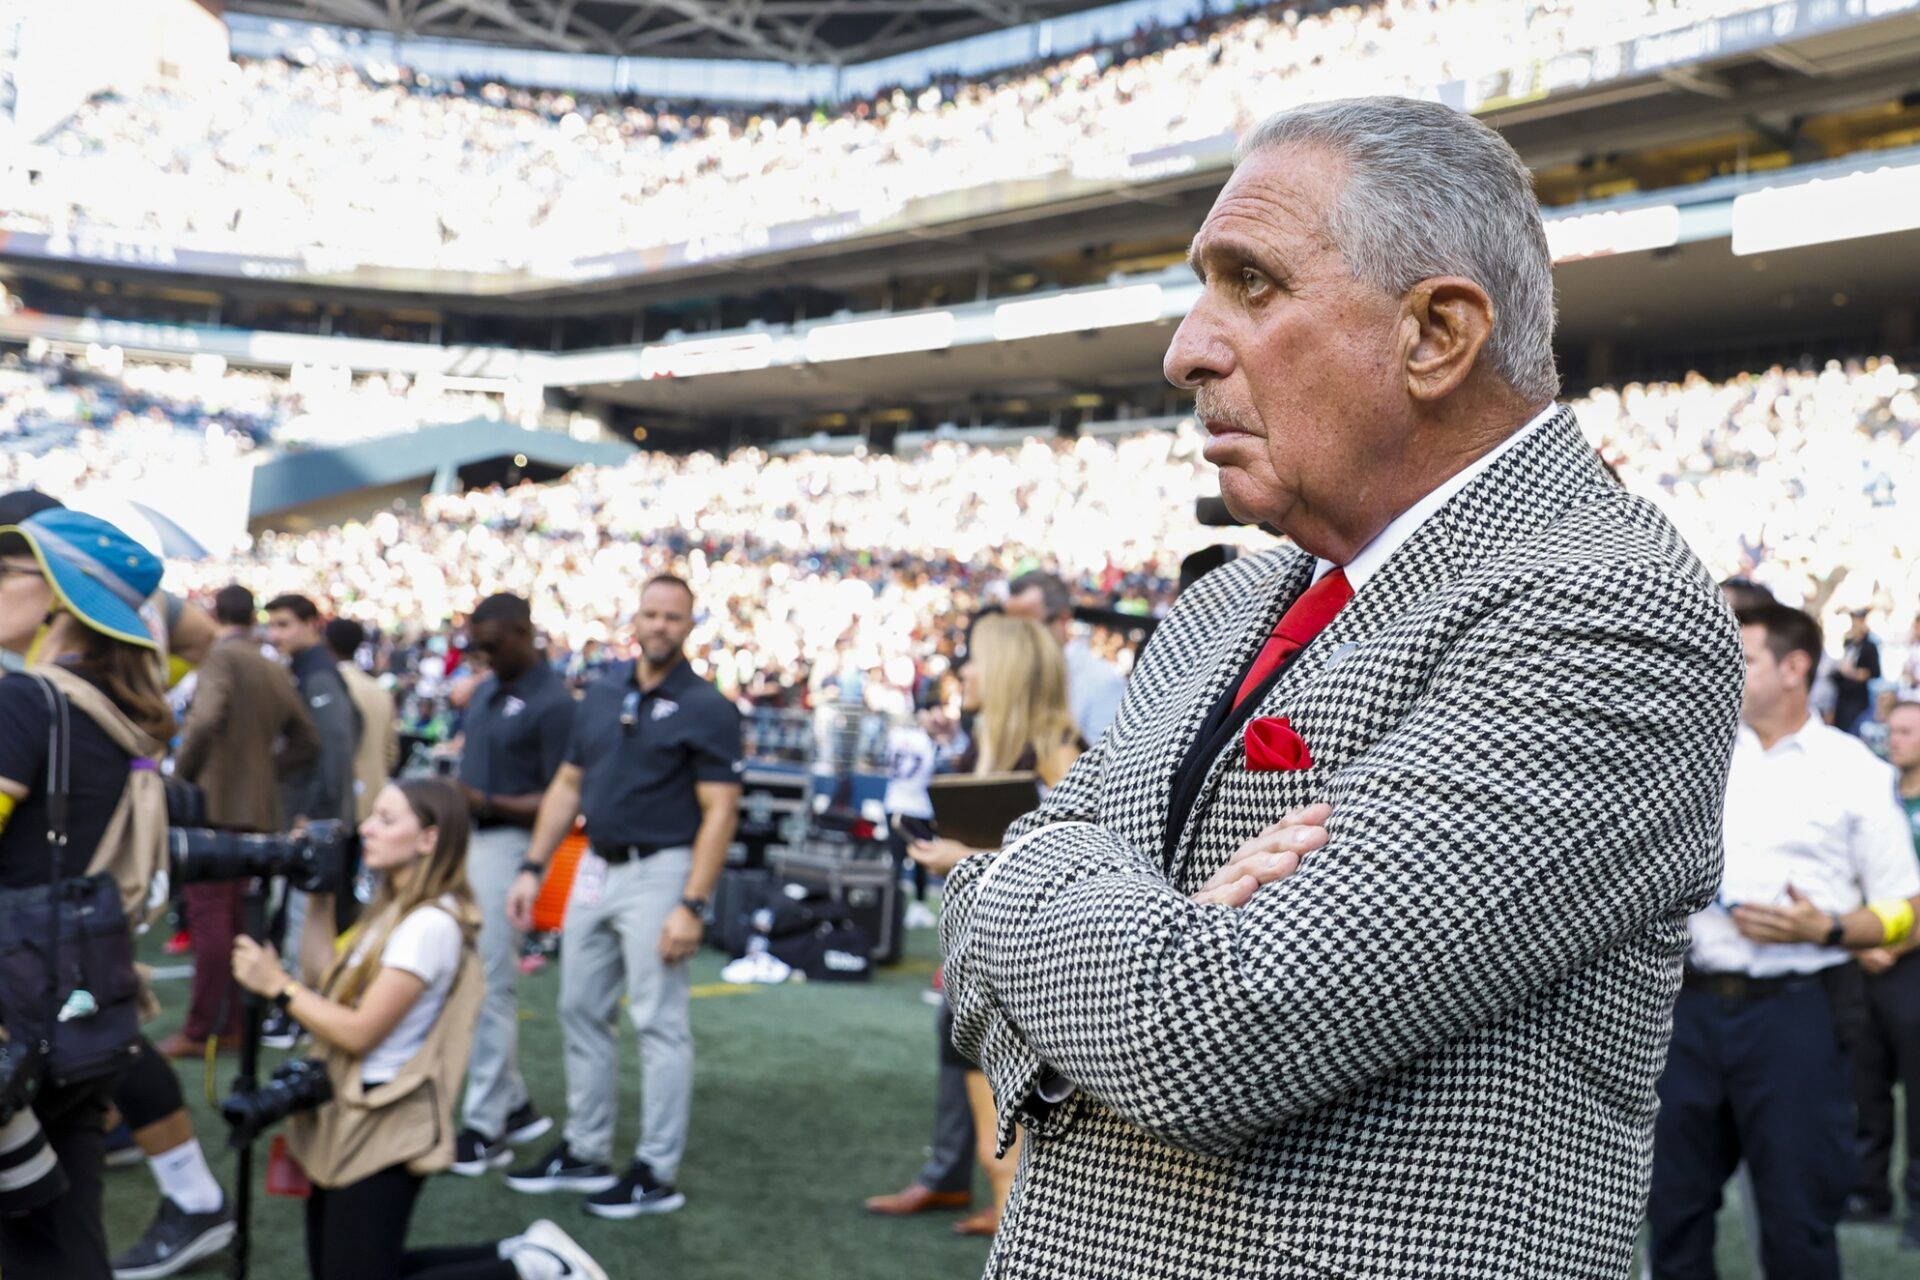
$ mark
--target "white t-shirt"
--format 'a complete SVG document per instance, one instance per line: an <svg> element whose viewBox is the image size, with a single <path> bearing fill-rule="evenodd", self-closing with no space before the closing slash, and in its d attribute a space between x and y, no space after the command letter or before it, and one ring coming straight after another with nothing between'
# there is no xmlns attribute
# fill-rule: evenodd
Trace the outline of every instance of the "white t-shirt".
<svg viewBox="0 0 1920 1280"><path fill-rule="evenodd" d="M454 900L444 896L439 902L415 909L392 930L381 952L381 967L399 969L419 977L427 987L389 1034L364 1057L362 1068L362 1083L369 1087L393 1080L424 1043L446 1001L461 962L463 941ZM364 948L356 948L354 962L362 958Z"/></svg>

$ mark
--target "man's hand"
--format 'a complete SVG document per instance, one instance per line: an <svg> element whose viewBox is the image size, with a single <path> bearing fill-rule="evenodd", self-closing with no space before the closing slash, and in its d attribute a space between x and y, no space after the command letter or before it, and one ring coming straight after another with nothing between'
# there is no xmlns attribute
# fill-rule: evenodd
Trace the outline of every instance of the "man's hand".
<svg viewBox="0 0 1920 1280"><path fill-rule="evenodd" d="M470 813L479 817L489 805L485 794L468 784L461 781L458 785L464 797Z"/></svg>
<svg viewBox="0 0 1920 1280"><path fill-rule="evenodd" d="M1262 885L1286 878L1296 871L1305 855L1323 846L1328 838L1325 826L1332 813L1331 805L1318 803L1294 810L1241 845L1231 858L1191 897L1193 902L1204 905L1244 906Z"/></svg>
<svg viewBox="0 0 1920 1280"><path fill-rule="evenodd" d="M530 870L522 870L516 876L509 890L505 904L505 914L510 925L517 931L524 933L531 929L533 909L542 885L542 878Z"/></svg>
<svg viewBox="0 0 1920 1280"><path fill-rule="evenodd" d="M668 917L659 937L659 952L664 962L670 964L679 963L691 957L697 949L703 934L703 923L695 913L684 905L677 905Z"/></svg>
<svg viewBox="0 0 1920 1280"><path fill-rule="evenodd" d="M1750 941L1773 944L1819 944L1824 942L1832 928L1835 918L1815 905L1790 884L1787 888L1790 906L1779 907L1756 904L1741 904L1730 909L1737 930Z"/></svg>
<svg viewBox="0 0 1920 1280"><path fill-rule="evenodd" d="M1877 976L1890 971L1898 962L1900 958L1892 949L1881 947L1860 952L1855 956L1861 968L1868 974Z"/></svg>

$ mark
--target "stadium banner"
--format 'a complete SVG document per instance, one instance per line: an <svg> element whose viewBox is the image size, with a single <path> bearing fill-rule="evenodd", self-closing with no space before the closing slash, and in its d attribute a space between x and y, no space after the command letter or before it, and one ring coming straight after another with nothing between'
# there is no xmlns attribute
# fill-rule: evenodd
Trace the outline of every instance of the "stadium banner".
<svg viewBox="0 0 1920 1280"><path fill-rule="evenodd" d="M1649 76L1680 66L1751 51L1920 9L1920 0L1783 0L1771 6L1704 20L1682 27L1592 49L1524 62L1486 76L1441 86L1440 100L1457 108L1477 113L1490 112L1617 80Z"/></svg>

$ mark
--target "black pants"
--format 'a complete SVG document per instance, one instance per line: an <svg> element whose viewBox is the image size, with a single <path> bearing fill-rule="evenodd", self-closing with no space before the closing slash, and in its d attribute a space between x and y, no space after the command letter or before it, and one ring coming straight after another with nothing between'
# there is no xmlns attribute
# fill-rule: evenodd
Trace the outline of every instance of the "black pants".
<svg viewBox="0 0 1920 1280"><path fill-rule="evenodd" d="M348 1186L329 1190L316 1187L306 1205L308 1259L312 1280L518 1280L518 1270L499 1257L496 1244L461 1246L406 1251L405 1242L409 1219L423 1180L399 1164Z"/></svg>
<svg viewBox="0 0 1920 1280"><path fill-rule="evenodd" d="M130 1128L136 1132L185 1108L184 1096L172 1065L160 1055L148 1039L143 1035L138 1055L121 1076L113 1091L112 1101Z"/></svg>
<svg viewBox="0 0 1920 1280"><path fill-rule="evenodd" d="M33 1108L68 1183L67 1192L40 1211L17 1217L0 1218L0 1274L8 1278L57 1277L61 1280L112 1280L102 1211L102 1162L104 1155L104 1124L113 1082L105 1081L68 1090L45 1090L37 1099Z"/></svg>
<svg viewBox="0 0 1920 1280"><path fill-rule="evenodd" d="M1725 1185L1743 1158L1751 1171L1761 1228L1761 1253L1766 1274L1779 1280L1838 1280L1841 1274L1835 1232L1854 1175L1851 1071L1825 984L1815 977L1772 996L1734 1000L1691 989L1679 993L1668 1062L1659 1083L1653 1175L1649 1214L1653 1280L1713 1280L1715 1215Z"/></svg>
<svg viewBox="0 0 1920 1280"><path fill-rule="evenodd" d="M966 1086L967 1064L951 1047L953 1019L950 1005L943 998L936 1021L938 1044L938 1084L932 1148L928 1159L915 1181L937 1192L971 1192L973 1179L976 1139L972 1111Z"/></svg>
<svg viewBox="0 0 1920 1280"><path fill-rule="evenodd" d="M1855 1048L1855 1098L1858 1115L1857 1136L1859 1164L1853 1192L1876 1209L1891 1209L1890 1178L1895 1126L1894 1083L1902 1084L1906 1098L1906 1165L1904 1187L1909 1213L1920 1221L1920 954L1908 954L1888 973L1866 978L1866 1026Z"/></svg>

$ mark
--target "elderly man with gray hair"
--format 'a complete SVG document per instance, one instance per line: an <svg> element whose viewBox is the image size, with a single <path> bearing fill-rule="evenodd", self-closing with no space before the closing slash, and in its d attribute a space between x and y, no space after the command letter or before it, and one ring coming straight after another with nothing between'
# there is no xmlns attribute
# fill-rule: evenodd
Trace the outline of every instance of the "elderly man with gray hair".
<svg viewBox="0 0 1920 1280"><path fill-rule="evenodd" d="M1712 898L1719 877L1722 798L1743 683L1738 636L1710 577L1659 511L1615 485L1556 396L1550 256L1527 168L1492 129L1434 103L1374 98L1301 106L1257 127L1191 247L1202 289L1164 360L1169 380L1193 391L1230 510L1285 532L1290 544L1216 568L1185 592L1144 653L1110 729L996 853L968 858L950 878L942 927L957 1043L993 1081L1002 1143L1024 1128L1022 1172L987 1270L995 1278L1189 1277L1200 1280L1624 1277L1647 1200L1655 1100L1692 912Z"/></svg>

